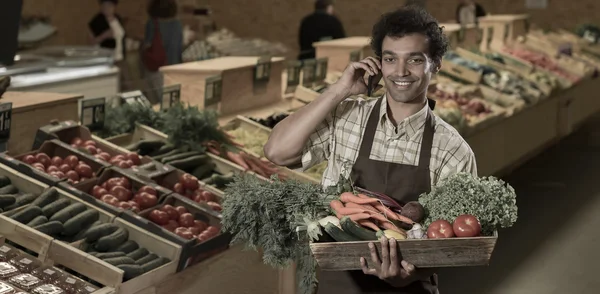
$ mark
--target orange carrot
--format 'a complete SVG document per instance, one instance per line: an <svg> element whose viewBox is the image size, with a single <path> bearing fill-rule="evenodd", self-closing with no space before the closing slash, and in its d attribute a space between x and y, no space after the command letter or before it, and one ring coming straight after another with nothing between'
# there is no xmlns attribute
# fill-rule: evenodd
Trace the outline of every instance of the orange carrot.
<svg viewBox="0 0 600 294"><path fill-rule="evenodd" d="M383 222L389 222L389 221L385 216L380 213L376 213L370 212L371 218L372 218L378 221Z"/></svg>
<svg viewBox="0 0 600 294"><path fill-rule="evenodd" d="M370 215L366 213L356 213L358 214L353 214L347 215L351 220L356 222L361 220L365 220L370 218Z"/></svg>
<svg viewBox="0 0 600 294"><path fill-rule="evenodd" d="M406 232L401 229L397 227L393 224L390 222L381 222L380 225L380 227L394 231L404 235L405 236L406 236Z"/></svg>
<svg viewBox="0 0 600 294"><path fill-rule="evenodd" d="M407 223L412 225L415 222L411 220L410 219L400 215L401 214L396 213L381 203L380 203L373 204L373 208L374 207L385 215L387 218Z"/></svg>
<svg viewBox="0 0 600 294"><path fill-rule="evenodd" d="M227 151L226 154L227 158L231 161L239 165L246 170L250 169L250 167L244 160L242 156L231 151Z"/></svg>
<svg viewBox="0 0 600 294"><path fill-rule="evenodd" d="M216 147L208 146L207 148L208 152L209 152L216 155L220 155L220 151L215 148Z"/></svg>
<svg viewBox="0 0 600 294"><path fill-rule="evenodd" d="M344 205L347 207L361 208L366 210L370 212L379 213L373 206L366 204L364 204L364 205L351 202L349 202Z"/></svg>
<svg viewBox="0 0 600 294"><path fill-rule="evenodd" d="M347 203L352 202L358 204L370 204L378 202L378 199L374 198L367 199L361 198L349 192L344 192L339 197L342 202Z"/></svg>
<svg viewBox="0 0 600 294"><path fill-rule="evenodd" d="M347 216L357 214L361 214L365 213L365 209L359 208L345 207L343 203L338 200L332 200L330 203L330 207L337 213L342 214L340 215Z"/></svg>
<svg viewBox="0 0 600 294"><path fill-rule="evenodd" d="M364 227L370 228L371 229L377 232L381 230L376 224L369 220L359 220L358 223Z"/></svg>

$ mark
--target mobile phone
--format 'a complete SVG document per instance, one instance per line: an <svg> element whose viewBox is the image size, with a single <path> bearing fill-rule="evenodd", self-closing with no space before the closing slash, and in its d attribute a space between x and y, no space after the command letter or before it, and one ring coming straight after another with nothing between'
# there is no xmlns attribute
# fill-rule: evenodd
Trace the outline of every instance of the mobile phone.
<svg viewBox="0 0 600 294"><path fill-rule="evenodd" d="M377 75L370 75L368 79L367 95L370 97L372 95L374 88L375 90L376 85L378 85L380 80L382 79L382 73L380 69ZM379 61L381 62L381 57L378 57Z"/></svg>

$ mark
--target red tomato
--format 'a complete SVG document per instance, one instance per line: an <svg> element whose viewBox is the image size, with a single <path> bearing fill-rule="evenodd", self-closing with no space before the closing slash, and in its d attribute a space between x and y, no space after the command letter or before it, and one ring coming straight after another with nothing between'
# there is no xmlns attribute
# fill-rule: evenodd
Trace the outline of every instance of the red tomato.
<svg viewBox="0 0 600 294"><path fill-rule="evenodd" d="M165 212L166 212L171 220L178 220L179 216L179 214L176 209L172 205L166 204L160 209Z"/></svg>
<svg viewBox="0 0 600 294"><path fill-rule="evenodd" d="M113 156L113 159L126 160L126 157L124 155L118 154L120 155L116 155L114 158Z"/></svg>
<svg viewBox="0 0 600 294"><path fill-rule="evenodd" d="M209 226L206 230L210 232L215 234L216 235L219 231L220 233L220 228L219 228L215 226Z"/></svg>
<svg viewBox="0 0 600 294"><path fill-rule="evenodd" d="M47 173L50 173L60 171L59 168L53 165L50 165L46 170Z"/></svg>
<svg viewBox="0 0 600 294"><path fill-rule="evenodd" d="M183 195L185 194L185 190L184 186L180 183L176 183L173 188L173 190L176 194L177 193L181 195Z"/></svg>
<svg viewBox="0 0 600 294"><path fill-rule="evenodd" d="M43 153L39 153L35 155L35 157L36 161L44 165L46 168L51 165L51 160L49 156L47 154Z"/></svg>
<svg viewBox="0 0 600 294"><path fill-rule="evenodd" d="M454 232L452 226L448 221L444 220L437 220L433 222L432 222L428 228L427 230L427 234L428 238L432 239L441 238L449 238L454 237Z"/></svg>
<svg viewBox="0 0 600 294"><path fill-rule="evenodd" d="M185 227L190 227L194 226L194 216L190 213L184 213L182 214L181 214L178 220L179 225Z"/></svg>
<svg viewBox="0 0 600 294"><path fill-rule="evenodd" d="M201 195L195 195L193 199L193 201L198 203L202 203L206 202L205 198Z"/></svg>
<svg viewBox="0 0 600 294"><path fill-rule="evenodd" d="M32 164L36 162L36 160L35 156L31 155L27 155L23 157L22 161L26 163L31 165Z"/></svg>
<svg viewBox="0 0 600 294"><path fill-rule="evenodd" d="M51 164L58 167L62 165L63 164L63 160L62 158L58 156L54 156L51 160Z"/></svg>
<svg viewBox="0 0 600 294"><path fill-rule="evenodd" d="M221 212L222 210L222 208L220 204L212 201L210 201L206 203L215 211L217 211Z"/></svg>
<svg viewBox="0 0 600 294"><path fill-rule="evenodd" d="M182 184L185 189L194 191L195 190L199 188L199 186L198 179L192 175L190 174L184 174L180 177L180 181L178 181Z"/></svg>
<svg viewBox="0 0 600 294"><path fill-rule="evenodd" d="M134 196L132 200L133 201L139 205L139 203L141 200L141 193L137 193L135 194L134 195Z"/></svg>
<svg viewBox="0 0 600 294"><path fill-rule="evenodd" d="M149 219L155 223L161 225L165 225L169 223L169 217L167 213L163 211L156 209L155 209L151 211L149 215Z"/></svg>
<svg viewBox="0 0 600 294"><path fill-rule="evenodd" d="M140 207L138 203L134 201L131 200L127 202L131 205L134 210L134 211L137 210L136 212L139 212L140 211Z"/></svg>
<svg viewBox="0 0 600 294"><path fill-rule="evenodd" d="M207 231L203 232L197 236L198 241L200 242L204 242L212 238L213 237L211 233Z"/></svg>
<svg viewBox="0 0 600 294"><path fill-rule="evenodd" d="M98 153L97 148L95 146L91 145L85 145L84 149L85 148L86 149L88 153L94 155Z"/></svg>
<svg viewBox="0 0 600 294"><path fill-rule="evenodd" d="M64 163L68 164L71 168L75 168L78 164L79 163L79 159L74 155L69 155L63 160L63 164Z"/></svg>
<svg viewBox="0 0 600 294"><path fill-rule="evenodd" d="M116 186L120 186L121 184L121 183L120 179L115 177L116 178L111 178L109 179L105 182L107 191L108 190L112 190L111 189Z"/></svg>
<svg viewBox="0 0 600 294"><path fill-rule="evenodd" d="M76 165L75 170L80 176L85 177L91 178L93 176L93 172L90 166L85 164L81 164L77 166Z"/></svg>
<svg viewBox="0 0 600 294"><path fill-rule="evenodd" d="M119 203L119 200L115 197L113 195L107 194L101 197L101 201L102 201L112 206L118 207Z"/></svg>
<svg viewBox="0 0 600 294"><path fill-rule="evenodd" d="M117 165L117 167L119 163L123 161L123 160L116 158L111 158L109 161L109 163L113 165Z"/></svg>
<svg viewBox="0 0 600 294"><path fill-rule="evenodd" d="M139 200L140 208L142 209L146 209L152 207L156 205L158 201L157 197L151 194L145 192L141 192L143 193L140 193L140 202Z"/></svg>
<svg viewBox="0 0 600 294"><path fill-rule="evenodd" d="M128 160L124 161L124 162L131 167L136 166L138 166L131 160Z"/></svg>
<svg viewBox="0 0 600 294"><path fill-rule="evenodd" d="M58 179L62 179L66 178L66 177L65 173L64 173L60 171L54 173L56 177L60 178Z"/></svg>
<svg viewBox="0 0 600 294"><path fill-rule="evenodd" d="M128 153L126 157L127 157L127 159L132 161L134 165L140 165L141 163L141 159L139 155L135 153Z"/></svg>
<svg viewBox="0 0 600 294"><path fill-rule="evenodd" d="M121 186L115 186L110 190L110 194L114 195L119 201L128 201L130 200L132 196L132 192L129 190Z"/></svg>
<svg viewBox="0 0 600 294"><path fill-rule="evenodd" d="M109 161L111 158L110 154L105 152L101 152L100 154L99 152L99 156L103 158L104 161Z"/></svg>
<svg viewBox="0 0 600 294"><path fill-rule="evenodd" d="M153 187L147 186L142 186L142 187L138 189L138 193L143 192L156 196L158 196L157 192Z"/></svg>
<svg viewBox="0 0 600 294"><path fill-rule="evenodd" d="M131 167L132 166L128 164L127 161L119 161L117 165L118 167L123 169L127 169Z"/></svg>
<svg viewBox="0 0 600 294"><path fill-rule="evenodd" d="M203 231L198 228L194 226L193 226L189 228L190 232L192 232L193 235L200 235L198 234L203 233L201 232Z"/></svg>
<svg viewBox="0 0 600 294"><path fill-rule="evenodd" d="M208 201L215 201L216 197L213 193L206 191L202 191L202 195L205 200Z"/></svg>
<svg viewBox="0 0 600 294"><path fill-rule="evenodd" d="M41 163L38 162L34 163L31 165L36 169L40 170L40 171L44 172L46 171L46 167Z"/></svg>
<svg viewBox="0 0 600 294"><path fill-rule="evenodd" d="M169 220L167 224L162 226L164 228L172 232L173 232L179 227L176 221L172 220Z"/></svg>
<svg viewBox="0 0 600 294"><path fill-rule="evenodd" d="M481 226L479 220L475 216L471 215L459 215L455 220L453 224L453 230L457 237L475 237L479 235L481 231Z"/></svg>
<svg viewBox="0 0 600 294"><path fill-rule="evenodd" d="M188 228L180 227L179 227L175 229L175 233L181 237L187 239L193 239L193 235L192 232L190 232Z"/></svg>
<svg viewBox="0 0 600 294"><path fill-rule="evenodd" d="M183 206L179 206L175 207L175 208L180 215L186 213L188 213L188 210Z"/></svg>
<svg viewBox="0 0 600 294"><path fill-rule="evenodd" d="M67 178L71 179L73 181L79 181L80 179L79 175L74 171L70 170L71 171L66 172L66 174L65 174Z"/></svg>
<svg viewBox="0 0 600 294"><path fill-rule="evenodd" d="M92 146L96 147L96 142L92 140L88 140L84 142L83 145L86 146Z"/></svg>
<svg viewBox="0 0 600 294"><path fill-rule="evenodd" d="M91 188L91 193L94 197L95 196L97 195L99 190L103 188L102 187L97 185L94 185L92 189Z"/></svg>
<svg viewBox="0 0 600 294"><path fill-rule="evenodd" d="M194 220L194 227L198 229L202 232L208 228L208 224L202 221L198 220Z"/></svg>
<svg viewBox="0 0 600 294"><path fill-rule="evenodd" d="M128 178L124 177L121 177L120 180L121 182L121 186L125 187L127 189L131 189L131 184Z"/></svg>
<svg viewBox="0 0 600 294"><path fill-rule="evenodd" d="M71 165L65 164L63 164L59 166L59 170L63 172L63 173L67 173L67 172L72 170L73 169L69 166Z"/></svg>
<svg viewBox="0 0 600 294"><path fill-rule="evenodd" d="M125 210L130 210L132 209L132 205L128 202L120 202L118 206L119 207Z"/></svg>
<svg viewBox="0 0 600 294"><path fill-rule="evenodd" d="M77 137L72 139L70 144L72 145L76 145L78 146L82 144L83 142L83 140L81 138Z"/></svg>

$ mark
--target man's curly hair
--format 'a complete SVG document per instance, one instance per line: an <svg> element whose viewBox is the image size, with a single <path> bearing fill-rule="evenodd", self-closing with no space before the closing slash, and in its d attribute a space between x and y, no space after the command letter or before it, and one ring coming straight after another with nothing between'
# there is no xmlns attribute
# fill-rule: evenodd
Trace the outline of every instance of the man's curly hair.
<svg viewBox="0 0 600 294"><path fill-rule="evenodd" d="M429 40L429 56L437 63L441 62L442 58L448 49L448 40L445 34L435 18L424 9L418 6L410 5L382 15L378 21L373 27L372 31L371 46L374 52L377 56L381 57L383 40L386 36L398 38L415 33L425 34Z"/></svg>

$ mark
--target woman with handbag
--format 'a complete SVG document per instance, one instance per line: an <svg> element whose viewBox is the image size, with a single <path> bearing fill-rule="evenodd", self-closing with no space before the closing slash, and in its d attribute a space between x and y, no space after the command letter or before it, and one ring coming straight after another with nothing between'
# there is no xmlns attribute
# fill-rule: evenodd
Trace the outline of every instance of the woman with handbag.
<svg viewBox="0 0 600 294"><path fill-rule="evenodd" d="M183 44L183 27L181 22L176 18L178 9L175 0L150 0L148 8L148 13L150 18L146 24L144 44L142 48L142 59L146 72L146 79L149 84L148 99L154 103L158 103L162 94L163 80L159 68L163 66L177 64L182 62Z"/></svg>

